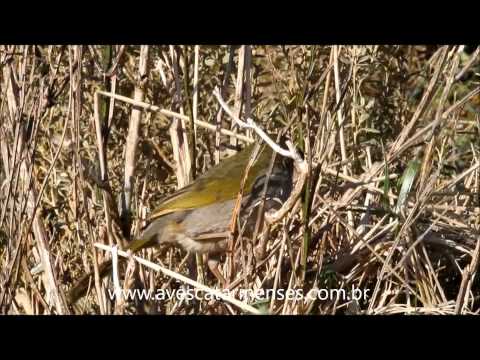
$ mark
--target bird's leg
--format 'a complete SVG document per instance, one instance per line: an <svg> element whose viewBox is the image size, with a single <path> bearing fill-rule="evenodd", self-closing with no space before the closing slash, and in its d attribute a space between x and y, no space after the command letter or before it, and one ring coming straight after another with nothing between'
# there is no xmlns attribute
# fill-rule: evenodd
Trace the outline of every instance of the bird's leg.
<svg viewBox="0 0 480 360"><path fill-rule="evenodd" d="M269 238L270 229L270 225L266 224L265 228L258 243L255 247L255 258L257 262L261 261L265 258L266 254L266 250L267 242Z"/></svg>
<svg viewBox="0 0 480 360"><path fill-rule="evenodd" d="M198 282L198 279L196 255L195 253L189 253L188 256L187 262L187 266L189 273L189 277L192 279L197 279Z"/></svg>
<svg viewBox="0 0 480 360"><path fill-rule="evenodd" d="M220 271L218 267L219 265L219 261L218 257L209 257L207 261L208 266L213 275L215 276L220 283L223 289L226 286L227 282L226 280Z"/></svg>
<svg viewBox="0 0 480 360"><path fill-rule="evenodd" d="M203 267L204 262L203 259L202 255L197 253L198 254L195 254L196 263L197 277L197 282L204 284L205 282Z"/></svg>

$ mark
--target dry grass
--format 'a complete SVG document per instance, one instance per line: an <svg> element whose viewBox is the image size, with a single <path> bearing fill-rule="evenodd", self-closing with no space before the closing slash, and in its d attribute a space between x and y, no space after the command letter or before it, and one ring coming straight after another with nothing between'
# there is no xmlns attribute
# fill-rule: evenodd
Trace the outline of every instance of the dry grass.
<svg viewBox="0 0 480 360"><path fill-rule="evenodd" d="M85 273L96 269L108 253L94 247L95 242L121 246L143 226L143 219L163 196L186 184L232 151L226 148L245 141L224 134L228 130L252 138L252 134L236 128L217 102L212 90L219 85L222 96L242 119L250 116L274 137L283 128L312 166L303 196L290 213L269 231L265 260L254 263L249 242L242 242L230 294L239 299L239 289L290 289L306 293L312 289L368 289L367 296L358 301L340 298L318 299L274 299L248 304L270 314L466 314L479 313L479 281L476 275L480 249L480 137L479 50L453 46L197 46L1 46L0 53L1 74L0 175L0 313L18 314L117 313L208 314L237 314L248 311L226 301L107 301L106 288L113 288L111 279L96 279L89 295L74 308L67 307L64 293ZM190 258L180 249L151 249L143 251L142 257L215 290L221 288L199 259ZM131 261L120 285L126 287L172 290L191 286ZM130 98L130 103L95 93L100 90ZM223 258L223 271L227 275L233 260Z"/></svg>

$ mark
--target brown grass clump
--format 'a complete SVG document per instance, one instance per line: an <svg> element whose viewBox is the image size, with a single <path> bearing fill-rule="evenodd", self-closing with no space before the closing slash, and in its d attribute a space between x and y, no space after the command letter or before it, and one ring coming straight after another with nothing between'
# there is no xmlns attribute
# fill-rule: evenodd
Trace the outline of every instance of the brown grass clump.
<svg viewBox="0 0 480 360"><path fill-rule="evenodd" d="M0 51L1 126L0 130L0 313L17 314L119 314L142 313L183 314L240 314L252 310L277 314L468 314L480 312L480 290L477 272L480 248L480 63L480 48L452 46L1 46ZM231 145L246 143L219 129L252 138L255 134L235 127L212 93L216 86L239 118L252 118L274 138L283 129L311 165L303 195L286 217L269 230L265 261L238 266L228 295L242 302L246 307L225 300L167 299L160 301L109 301L106 289L112 289L112 278L94 280L89 295L72 308L67 305L65 293L82 275L95 269L110 254L93 246L97 243L120 246L139 231L148 212L167 194L184 185L231 153ZM211 290L221 287L198 258L191 257L179 248L144 250L141 257L194 280ZM131 261L120 275L121 287L168 291L196 288L164 273ZM242 299L241 291L274 291L261 299ZM278 296L281 292L316 296ZM222 258L223 270L228 270L226 257ZM349 297L335 296L345 290Z"/></svg>

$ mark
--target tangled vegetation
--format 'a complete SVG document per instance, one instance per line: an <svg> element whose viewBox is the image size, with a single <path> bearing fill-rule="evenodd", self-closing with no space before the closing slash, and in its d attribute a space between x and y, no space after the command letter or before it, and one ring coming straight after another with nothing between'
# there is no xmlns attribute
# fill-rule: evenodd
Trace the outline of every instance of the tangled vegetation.
<svg viewBox="0 0 480 360"><path fill-rule="evenodd" d="M213 91L218 87L224 100L241 119L251 118L275 139L282 130L303 154L309 165L309 174L299 202L269 231L265 259L237 267L229 295L269 314L471 314L480 312L480 286L477 272L480 249L480 47L467 46L42 46L1 46L0 51L0 117L0 314L120 314L143 313L178 314L240 314L248 311L227 301L168 298L161 301L109 299L107 290L112 288L112 277L96 279L88 296L71 308L65 295L79 277L95 269L111 253L95 248L94 243L122 246L143 227L146 216L164 196L182 187L246 143L241 139L221 133L220 128L255 139L253 131L238 128L221 107ZM200 260L177 248L142 250L141 257L192 279L210 289L222 289ZM132 261L120 273L122 288L176 290L196 287ZM320 295L329 290L344 290L348 296L278 297L279 291ZM241 299L241 291L273 290L262 299ZM225 255L221 260L221 271L227 271ZM355 288L363 291L363 297L354 297Z"/></svg>

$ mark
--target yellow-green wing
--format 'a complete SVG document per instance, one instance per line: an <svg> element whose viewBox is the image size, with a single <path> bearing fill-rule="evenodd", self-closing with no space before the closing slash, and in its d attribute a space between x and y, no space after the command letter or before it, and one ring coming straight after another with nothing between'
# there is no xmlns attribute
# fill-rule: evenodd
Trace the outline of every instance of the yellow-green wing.
<svg viewBox="0 0 480 360"><path fill-rule="evenodd" d="M235 198L238 194L245 169L251 156L254 145L250 145L242 151L226 159L217 165L213 167L193 182L164 199L158 208L153 211L149 218L150 221L163 215L177 211L193 209L209 205L218 202L229 200ZM245 187L244 194L249 194L256 178L266 173L272 155L272 151L270 147L264 145L256 161L250 170Z"/></svg>

